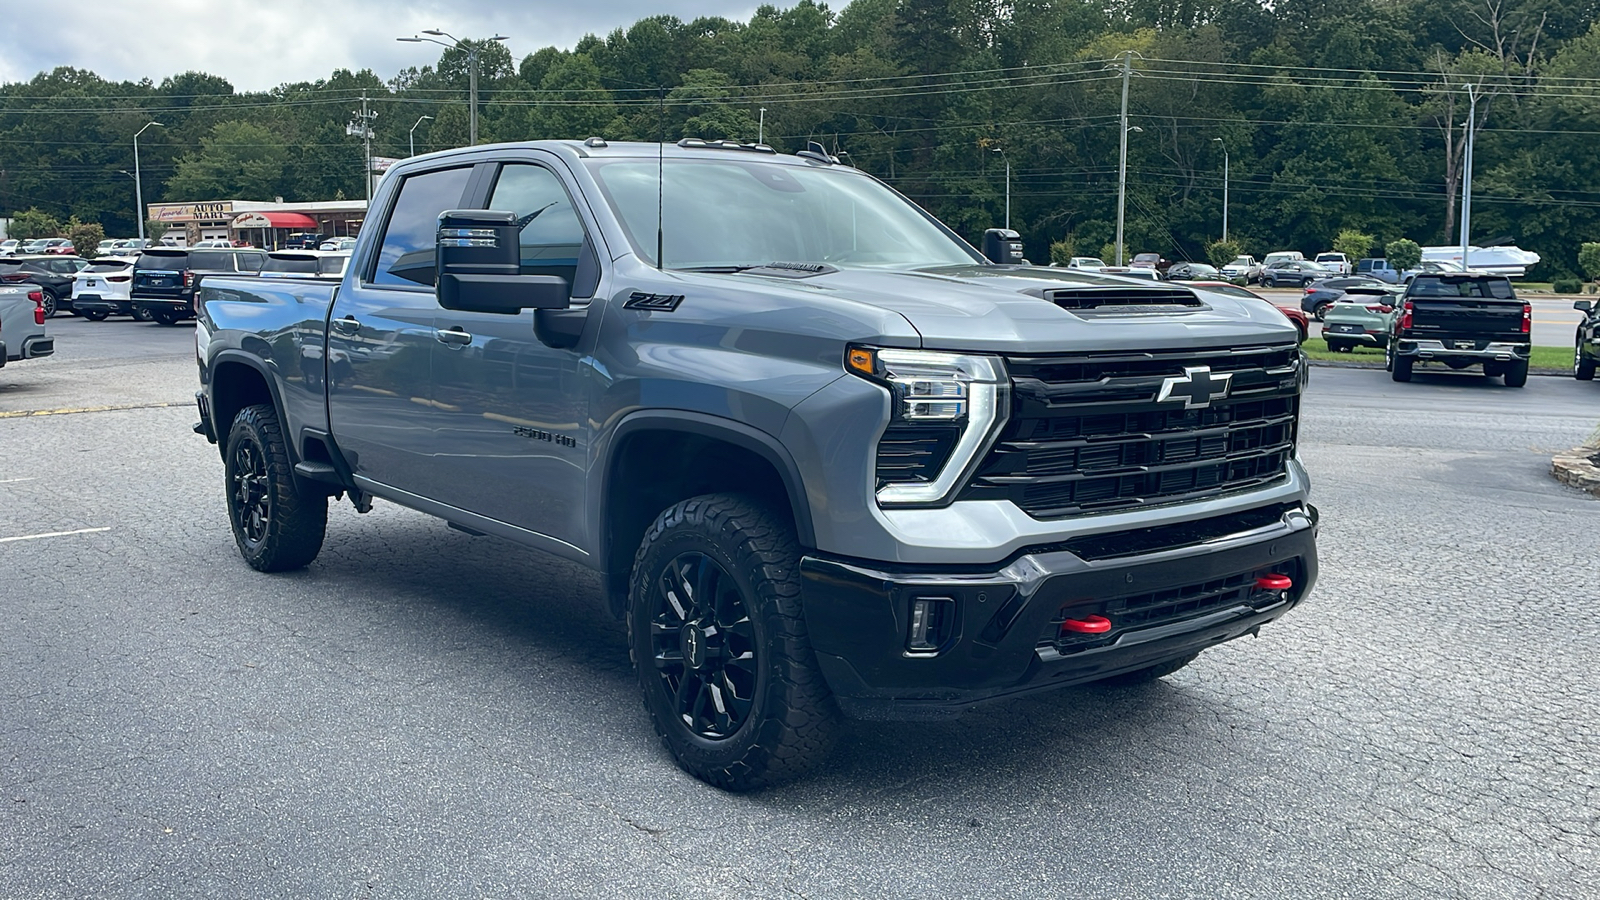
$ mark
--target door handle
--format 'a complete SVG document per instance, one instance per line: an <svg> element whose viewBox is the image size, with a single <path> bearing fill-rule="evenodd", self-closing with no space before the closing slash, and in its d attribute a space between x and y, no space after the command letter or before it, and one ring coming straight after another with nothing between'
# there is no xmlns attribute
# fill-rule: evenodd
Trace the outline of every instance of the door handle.
<svg viewBox="0 0 1600 900"><path fill-rule="evenodd" d="M342 318L332 320L330 324L333 330L344 335L353 335L357 334L360 328L360 323L352 316L347 316Z"/></svg>
<svg viewBox="0 0 1600 900"><path fill-rule="evenodd" d="M458 326L453 326L448 329L436 329L434 333L437 340L448 345L457 346L465 346L471 343L473 336Z"/></svg>

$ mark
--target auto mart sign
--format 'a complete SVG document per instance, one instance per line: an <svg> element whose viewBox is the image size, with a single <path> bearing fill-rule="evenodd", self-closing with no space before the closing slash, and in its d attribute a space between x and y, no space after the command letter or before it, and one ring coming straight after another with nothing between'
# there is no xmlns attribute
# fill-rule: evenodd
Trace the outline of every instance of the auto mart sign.
<svg viewBox="0 0 1600 900"><path fill-rule="evenodd" d="M151 205L150 210L150 220L165 222L186 222L197 221L212 222L225 221L233 216L233 201L220 201L207 203Z"/></svg>

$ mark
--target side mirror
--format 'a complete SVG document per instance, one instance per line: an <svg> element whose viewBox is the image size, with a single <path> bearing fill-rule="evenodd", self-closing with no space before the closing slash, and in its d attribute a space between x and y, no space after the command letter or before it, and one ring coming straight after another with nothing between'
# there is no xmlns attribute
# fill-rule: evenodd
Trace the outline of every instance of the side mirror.
<svg viewBox="0 0 1600 900"><path fill-rule="evenodd" d="M440 214L436 242L436 280L438 301L443 308L473 312L516 314L525 309L563 309L569 307L571 287L567 280L556 276L522 275L519 237L521 228L514 212L483 210L449 210Z"/></svg>
<svg viewBox="0 0 1600 900"><path fill-rule="evenodd" d="M1591 312L1593 308L1592 300L1577 300L1573 302L1573 308L1580 311L1587 313Z"/></svg>
<svg viewBox="0 0 1600 900"><path fill-rule="evenodd" d="M983 240L983 255L993 263L1005 265L1023 264L1023 246L1018 232L1008 229L997 228L985 230Z"/></svg>

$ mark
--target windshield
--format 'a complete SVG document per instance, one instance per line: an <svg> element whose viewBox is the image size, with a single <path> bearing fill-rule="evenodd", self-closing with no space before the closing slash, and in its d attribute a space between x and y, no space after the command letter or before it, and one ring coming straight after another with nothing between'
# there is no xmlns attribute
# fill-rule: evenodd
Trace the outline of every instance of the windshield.
<svg viewBox="0 0 1600 900"><path fill-rule="evenodd" d="M875 180L850 170L812 168L732 159L666 160L662 222L666 268L753 267L775 262L929 266L971 264L981 260L910 203ZM654 159L592 159L585 161L626 232L637 256L656 264L658 161Z"/></svg>

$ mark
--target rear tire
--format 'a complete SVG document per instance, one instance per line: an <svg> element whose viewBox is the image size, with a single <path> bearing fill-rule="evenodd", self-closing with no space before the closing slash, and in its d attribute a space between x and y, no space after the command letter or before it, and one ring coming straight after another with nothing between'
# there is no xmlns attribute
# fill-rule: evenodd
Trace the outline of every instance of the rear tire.
<svg viewBox="0 0 1600 900"><path fill-rule="evenodd" d="M1583 353L1582 338L1580 333L1575 343L1573 375L1575 379L1583 381L1592 381L1595 377L1597 365L1595 360L1587 358Z"/></svg>
<svg viewBox="0 0 1600 900"><path fill-rule="evenodd" d="M1408 356L1395 356L1392 363L1391 374L1392 380L1396 382L1411 382L1413 372L1413 358Z"/></svg>
<svg viewBox="0 0 1600 900"><path fill-rule="evenodd" d="M1331 306L1331 301L1326 301L1316 305L1313 310L1312 315L1318 322L1325 321L1326 314Z"/></svg>
<svg viewBox="0 0 1600 900"><path fill-rule="evenodd" d="M727 791L751 790L793 777L817 764L831 747L839 720L837 706L818 667L801 606L799 568L800 552L791 522L746 497L714 493L685 500L662 512L648 530L636 555L630 584L628 619L630 650L646 707L667 750L687 773Z"/></svg>
<svg viewBox="0 0 1600 900"><path fill-rule="evenodd" d="M135 308L131 315L136 321L149 322L153 321L153 316L151 312L148 308Z"/></svg>
<svg viewBox="0 0 1600 900"><path fill-rule="evenodd" d="M227 438L225 455L226 501L236 543L246 563L260 572L277 572L303 568L318 556L325 536L327 513L327 495L302 493L295 478L286 443L276 411L269 403L244 407L233 419Z"/></svg>
<svg viewBox="0 0 1600 900"><path fill-rule="evenodd" d="M45 289L41 292L43 295L43 303L44 317L49 318L54 317L58 308L59 301L55 293L49 289Z"/></svg>
<svg viewBox="0 0 1600 900"><path fill-rule="evenodd" d="M1195 653L1144 668L1122 673L1093 681L1092 684L1114 687L1129 687L1148 683L1176 672L1195 660L1199 654Z"/></svg>
<svg viewBox="0 0 1600 900"><path fill-rule="evenodd" d="M1504 382L1507 387L1521 388L1525 386L1528 378L1529 370L1529 361L1512 362L1507 368L1504 375Z"/></svg>
<svg viewBox="0 0 1600 900"><path fill-rule="evenodd" d="M151 315L154 321L164 326L177 326L184 317L177 312L165 310L152 310Z"/></svg>

